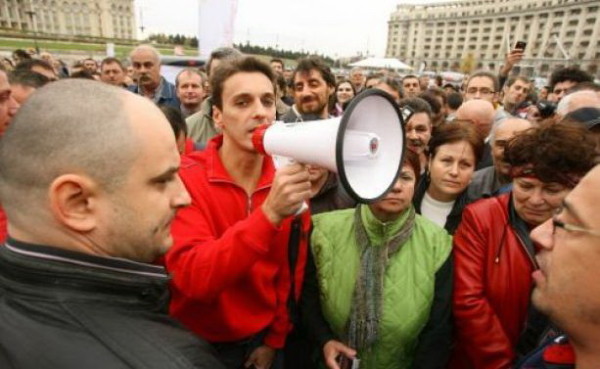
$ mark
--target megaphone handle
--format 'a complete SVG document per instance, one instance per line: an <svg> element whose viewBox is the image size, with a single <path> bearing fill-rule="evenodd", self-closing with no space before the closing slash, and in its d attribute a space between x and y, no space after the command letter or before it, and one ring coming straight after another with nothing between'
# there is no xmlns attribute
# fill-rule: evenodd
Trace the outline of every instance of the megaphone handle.
<svg viewBox="0 0 600 369"><path fill-rule="evenodd" d="M278 169L282 167L290 165L295 163L295 160L291 158L282 156L274 155L272 157L274 164L275 168ZM303 202L300 208L298 209L294 215L299 215L305 211L308 210L308 206L306 202Z"/></svg>

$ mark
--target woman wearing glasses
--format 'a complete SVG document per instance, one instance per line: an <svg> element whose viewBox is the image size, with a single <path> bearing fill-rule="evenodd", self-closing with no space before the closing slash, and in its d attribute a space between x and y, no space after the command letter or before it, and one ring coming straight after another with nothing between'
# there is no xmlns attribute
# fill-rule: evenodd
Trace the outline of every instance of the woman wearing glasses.
<svg viewBox="0 0 600 369"><path fill-rule="evenodd" d="M457 341L452 368L481 368L490 369L511 368L518 356L531 350L547 332L548 326L547 320L529 305L532 283L531 273L537 268L534 245L529 236L530 231L550 218L561 205L564 198L594 164L594 144L584 127L561 122L557 124L548 124L528 130L510 140L505 150L505 160L510 164L513 188L510 193L476 202L465 208L461 222L454 236L454 299L453 303Z"/></svg>

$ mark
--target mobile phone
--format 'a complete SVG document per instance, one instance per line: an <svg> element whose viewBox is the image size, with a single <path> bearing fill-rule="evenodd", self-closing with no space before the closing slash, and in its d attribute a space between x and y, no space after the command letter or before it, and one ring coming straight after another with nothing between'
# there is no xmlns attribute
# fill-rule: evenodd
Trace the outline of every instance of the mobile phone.
<svg viewBox="0 0 600 369"><path fill-rule="evenodd" d="M524 51L526 47L527 43L524 41L517 41L515 45L515 49L520 49Z"/></svg>
<svg viewBox="0 0 600 369"><path fill-rule="evenodd" d="M360 367L360 359L356 358L349 358L344 355L340 355L337 359L337 362L340 368L341 369L359 369Z"/></svg>

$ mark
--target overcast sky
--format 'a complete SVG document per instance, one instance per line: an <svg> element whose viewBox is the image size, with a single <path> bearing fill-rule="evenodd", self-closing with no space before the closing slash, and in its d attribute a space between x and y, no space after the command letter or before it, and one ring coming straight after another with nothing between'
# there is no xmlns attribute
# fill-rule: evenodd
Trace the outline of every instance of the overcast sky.
<svg viewBox="0 0 600 369"><path fill-rule="evenodd" d="M396 0L238 0L234 42L245 43L248 39L251 44L284 48L288 50L318 52L333 57L353 56L360 52L378 56L384 56L387 36L387 22L391 13L399 3L423 3L423 0L400 1ZM142 23L140 19L140 9L143 15L144 37L152 33L196 35L198 27L198 0L136 0L138 28Z"/></svg>

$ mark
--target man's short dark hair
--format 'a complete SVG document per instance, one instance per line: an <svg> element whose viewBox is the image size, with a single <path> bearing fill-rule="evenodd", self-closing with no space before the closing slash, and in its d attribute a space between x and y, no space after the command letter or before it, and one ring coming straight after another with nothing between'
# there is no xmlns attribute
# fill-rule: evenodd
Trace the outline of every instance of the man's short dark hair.
<svg viewBox="0 0 600 369"><path fill-rule="evenodd" d="M238 50L234 48L230 47L221 47L223 48L218 48L212 51L210 55L209 59L206 65L206 70L207 74L210 74L211 65L213 60L218 60L225 61L237 59L243 57L243 54Z"/></svg>
<svg viewBox="0 0 600 369"><path fill-rule="evenodd" d="M55 74L54 68L47 62L43 60L39 59L27 59L20 62L19 62L15 68L15 70L26 70L30 71L35 67L39 67L46 70L50 71Z"/></svg>
<svg viewBox="0 0 600 369"><path fill-rule="evenodd" d="M212 92L212 104L221 110L223 106L222 96L226 80L238 73L261 73L270 80L273 87L273 93L275 93L275 76L270 66L262 61L254 57L242 57L242 58L229 61L223 64L217 68L214 75L210 77L210 81Z"/></svg>
<svg viewBox="0 0 600 369"><path fill-rule="evenodd" d="M426 101L429 105L431 109L433 114L436 115L440 114L442 107L442 105L435 95L429 92L423 92L418 95L418 97Z"/></svg>
<svg viewBox="0 0 600 369"><path fill-rule="evenodd" d="M497 77L494 73L489 71L479 70L470 75L467 81L465 88L468 88L468 86L472 79L478 77L484 77L490 79L493 83L494 88L494 92L498 92L500 88L499 83L499 81Z"/></svg>
<svg viewBox="0 0 600 369"><path fill-rule="evenodd" d="M413 114L421 113L425 113L431 119L433 114L432 109L428 102L420 98L416 97L406 98L400 100L399 104L400 108L406 107L407 106L411 108Z"/></svg>
<svg viewBox="0 0 600 369"><path fill-rule="evenodd" d="M50 82L50 79L43 75L29 70L20 69L22 70L14 70L8 74L9 83L12 85L18 85L30 87L37 89L45 85Z"/></svg>
<svg viewBox="0 0 600 369"><path fill-rule="evenodd" d="M114 57L107 57L102 60L100 64L100 70L106 64L118 64L121 70L125 71L125 69L121 61L118 59Z"/></svg>
<svg viewBox="0 0 600 369"><path fill-rule="evenodd" d="M417 79L417 80L419 79L418 76L412 74L408 74L410 75L407 75L402 78L402 82L403 82L408 79Z"/></svg>
<svg viewBox="0 0 600 369"><path fill-rule="evenodd" d="M447 103L449 107L453 110L456 110L462 105L463 101L462 94L461 94L457 92L454 92L447 95Z"/></svg>
<svg viewBox="0 0 600 369"><path fill-rule="evenodd" d="M314 56L310 56L299 60L295 70L292 77L292 80L295 80L296 75L300 73L301 74L309 73L311 70L315 70L319 72L327 85L331 87L335 87L336 83L335 77L330 68L320 57Z"/></svg>
<svg viewBox="0 0 600 369"><path fill-rule="evenodd" d="M179 86L179 78L182 74L186 73L198 75L200 77L201 81L201 88L204 81L204 78L202 74L198 69L194 68L186 68L182 70L176 75L175 81L175 85L177 89Z"/></svg>
<svg viewBox="0 0 600 369"><path fill-rule="evenodd" d="M567 92L568 94L579 91L589 91L600 92L600 84L599 84L592 82L581 82L570 88Z"/></svg>
<svg viewBox="0 0 600 369"><path fill-rule="evenodd" d="M273 58L270 60L270 64L276 62L274 63L278 63L283 67L281 68L285 68L285 65L282 59L278 58Z"/></svg>
<svg viewBox="0 0 600 369"><path fill-rule="evenodd" d="M576 83L587 82L593 82L593 77L589 74L578 67L574 66L575 67L568 67L556 69L550 76L550 88L552 92L556 84L567 81L571 81Z"/></svg>
<svg viewBox="0 0 600 369"><path fill-rule="evenodd" d="M521 75L516 76L511 77L506 81L505 86L507 87L511 87L516 81L520 81L527 84L531 84L532 82L528 77Z"/></svg>
<svg viewBox="0 0 600 369"><path fill-rule="evenodd" d="M380 85L381 84L385 84L395 91L398 92L400 99L404 98L404 94L403 89L401 83L397 78L390 77L386 77L381 79L380 80L374 87L376 87Z"/></svg>

